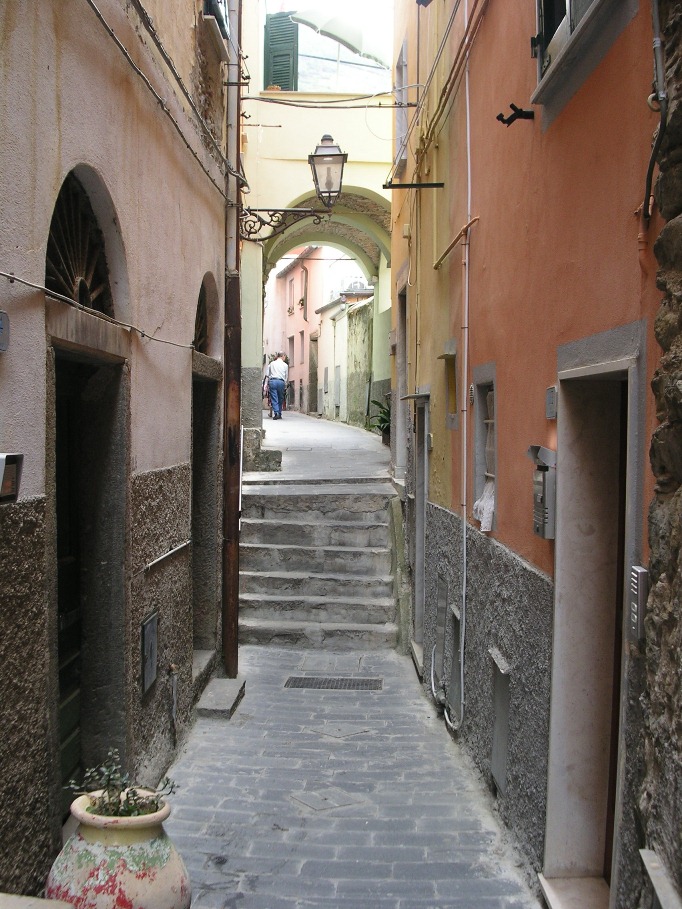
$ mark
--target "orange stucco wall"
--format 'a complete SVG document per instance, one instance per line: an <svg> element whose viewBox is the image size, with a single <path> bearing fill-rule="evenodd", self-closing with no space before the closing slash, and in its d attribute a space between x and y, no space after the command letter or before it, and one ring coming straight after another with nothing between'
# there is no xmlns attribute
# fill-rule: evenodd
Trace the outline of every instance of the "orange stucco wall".
<svg viewBox="0 0 682 909"><path fill-rule="evenodd" d="M393 291L406 287L408 302L408 384L429 390L433 447L430 457L429 500L458 512L461 506L461 431L445 428L445 366L441 356L446 338L456 338L460 359L464 342L462 244L456 245L436 271L433 264L471 216L479 218L470 230L469 307L469 371L466 387L458 390L463 401L476 366L494 362L496 379L497 481L496 525L492 535L546 573L553 573L554 546L532 533L532 466L525 453L531 443L556 447L556 423L545 418L545 390L557 382L557 349L562 345L633 322L646 320L646 379L650 379L660 353L653 337L653 320L659 297L655 287L655 263L650 245L661 229L655 216L644 239L637 211L642 203L652 136L659 118L647 105L652 76L651 29L648 5L643 4L598 65L549 124L536 104L534 121L521 120L507 127L496 119L498 113L510 114L510 102L528 110L537 82L537 61L530 57L529 36L536 33L534 4L488 3L473 43L469 63L469 140L471 168L471 208L467 211L466 79L463 69L438 133L417 167L415 132L404 181L445 181L444 189L394 193ZM442 32L450 11L435 3L419 13L406 4L397 20L410 46L411 82L425 83L437 45L433 35ZM430 87L426 110L432 115L464 30L461 11ZM646 512L654 486L644 455L642 537L646 539ZM468 513L473 499L473 416L470 410ZM644 446L654 429L653 399L648 393ZM402 237L404 223L410 223L410 243Z"/></svg>
<svg viewBox="0 0 682 909"><path fill-rule="evenodd" d="M657 301L652 254L648 249L641 268L638 243L641 221L634 213L642 203L646 170L657 117L645 103L651 82L651 33L647 9L641 12L559 116L544 131L539 111L534 122L520 121L507 128L494 119L515 98L527 99L536 84L535 62L529 56L523 72L511 72L506 58L486 52L505 36L507 47L523 47L534 26L530 6L525 19L501 4L492 4L482 25L471 60L471 142L477 153L472 158L472 212L482 218L472 233L471 270L471 363L496 361L499 469L497 535L538 566L551 572L552 548L531 533L526 509L514 507L520 491L529 489L529 461L523 456L530 442L555 447L555 423L544 418L544 389L556 382L557 346L630 322L646 319L650 338ZM653 483L647 470L645 502L650 501ZM647 358L650 370L658 354L652 342Z"/></svg>

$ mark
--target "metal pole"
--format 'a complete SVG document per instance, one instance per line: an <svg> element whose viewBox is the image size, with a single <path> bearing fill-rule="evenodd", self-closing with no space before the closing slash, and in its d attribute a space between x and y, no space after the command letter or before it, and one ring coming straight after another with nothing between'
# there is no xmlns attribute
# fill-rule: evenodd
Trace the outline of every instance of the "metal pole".
<svg viewBox="0 0 682 909"><path fill-rule="evenodd" d="M238 204L240 189L237 179L228 173L226 177L225 250L224 369L223 464L222 640L223 661L227 678L235 678L238 673L239 545L241 414L240 398L241 380L241 294L239 268L240 264ZM239 160L240 94L238 85L229 84L227 90L226 121L226 144L227 158L234 166ZM229 46L228 83L238 83L240 71L239 49L241 34L241 0L229 0L228 8L231 39Z"/></svg>

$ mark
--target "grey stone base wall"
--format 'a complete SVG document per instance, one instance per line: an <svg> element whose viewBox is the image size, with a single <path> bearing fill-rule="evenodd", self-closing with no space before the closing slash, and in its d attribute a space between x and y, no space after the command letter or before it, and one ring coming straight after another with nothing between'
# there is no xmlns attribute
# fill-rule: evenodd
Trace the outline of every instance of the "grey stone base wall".
<svg viewBox="0 0 682 909"><path fill-rule="evenodd" d="M501 817L512 833L516 844L535 870L540 870L543 862L549 732L553 590L551 581L497 542L468 525L467 588L465 645L464 722L458 737L495 791ZM432 649L435 643L439 575L447 587L448 613L451 605L461 610L462 556L462 518L445 509L428 504L426 528L426 586L424 626L425 679L430 679ZM493 649L508 664L510 697L505 784L503 793L494 784L491 768L493 734L495 719ZM447 615L444 680L449 681L453 647L453 619Z"/></svg>
<svg viewBox="0 0 682 909"><path fill-rule="evenodd" d="M191 720L193 638L191 551L189 545L145 571L146 566L190 538L191 473L188 463L133 476L131 486L131 607L126 629L127 651L125 688L130 764L138 782L156 782L170 763L176 746L188 729ZM141 623L154 612L158 612L158 644L157 677L149 691L143 694L141 651ZM174 720L173 676L177 675L177 701Z"/></svg>
<svg viewBox="0 0 682 909"><path fill-rule="evenodd" d="M35 895L43 888L47 872L60 847L60 828L54 808L58 796L51 755L53 735L49 720L56 710L55 695L49 683L51 640L57 629L50 630L46 574L46 499L41 497L0 506L0 689L3 693L0 712L0 891ZM20 843L20 857L15 851Z"/></svg>
<svg viewBox="0 0 682 909"><path fill-rule="evenodd" d="M245 428L261 428L262 394L262 384L263 370L258 367L243 367L241 375L241 421Z"/></svg>

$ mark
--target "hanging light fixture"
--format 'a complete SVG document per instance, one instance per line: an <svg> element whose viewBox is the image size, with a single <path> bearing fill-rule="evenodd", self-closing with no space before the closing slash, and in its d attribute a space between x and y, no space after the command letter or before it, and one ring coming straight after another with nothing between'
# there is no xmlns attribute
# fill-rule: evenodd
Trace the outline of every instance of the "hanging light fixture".
<svg viewBox="0 0 682 909"><path fill-rule="evenodd" d="M299 208L275 209L270 208L266 209L242 207L240 211L240 234L243 240L265 240L281 233L303 219L312 219L312 225L319 225L331 217L331 211L341 192L344 166L347 160L347 154L343 153L330 135L325 134L314 152L307 157L311 168L317 197L323 204L325 209ZM261 231L270 229L264 236Z"/></svg>
<svg viewBox="0 0 682 909"><path fill-rule="evenodd" d="M341 192L343 171L347 158L347 154L343 153L330 135L325 134L322 138L314 153L308 156L317 195L326 208L331 209L337 200Z"/></svg>

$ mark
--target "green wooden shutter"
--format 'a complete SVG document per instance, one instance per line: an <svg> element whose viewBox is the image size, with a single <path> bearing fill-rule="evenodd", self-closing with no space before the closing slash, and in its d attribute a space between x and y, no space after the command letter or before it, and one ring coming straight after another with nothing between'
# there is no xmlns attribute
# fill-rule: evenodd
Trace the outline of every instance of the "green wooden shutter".
<svg viewBox="0 0 682 909"><path fill-rule="evenodd" d="M283 91L298 91L298 24L292 21L289 13L279 13L266 16L265 37L265 64L264 83L266 88L270 85L278 85Z"/></svg>

